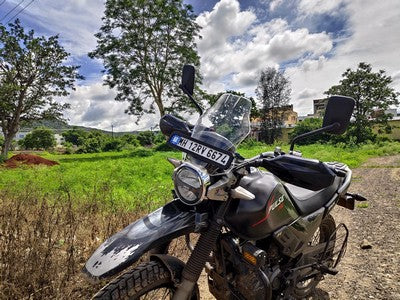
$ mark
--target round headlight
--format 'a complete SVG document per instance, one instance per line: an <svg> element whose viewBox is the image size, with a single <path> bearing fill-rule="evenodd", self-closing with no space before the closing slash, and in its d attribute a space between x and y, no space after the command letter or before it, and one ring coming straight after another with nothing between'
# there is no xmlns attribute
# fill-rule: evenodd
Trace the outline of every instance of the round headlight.
<svg viewBox="0 0 400 300"><path fill-rule="evenodd" d="M177 195L181 201L188 205L195 205L199 203L203 200L205 194L206 188L206 184L208 183L209 177L207 174L202 172L196 168L185 164L175 170L174 177L174 181L175 191Z"/></svg>

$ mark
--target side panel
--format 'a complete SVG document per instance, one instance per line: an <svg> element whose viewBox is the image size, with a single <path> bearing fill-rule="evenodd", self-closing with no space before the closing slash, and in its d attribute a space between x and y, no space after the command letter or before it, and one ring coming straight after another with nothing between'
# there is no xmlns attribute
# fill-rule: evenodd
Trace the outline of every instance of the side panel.
<svg viewBox="0 0 400 300"><path fill-rule="evenodd" d="M193 232L195 225L195 214L192 207L185 206L179 200L175 200L131 224L126 227L121 231L115 234L103 243L93 254L86 263L83 272L91 277L100 279L116 274L135 262L147 251L172 239L187 233Z"/></svg>
<svg viewBox="0 0 400 300"><path fill-rule="evenodd" d="M301 217L291 224L282 228L274 233L274 237L281 246L281 250L283 254L288 256L294 258L299 255L302 251L303 247L307 245L320 225L323 218L325 214L325 208L323 207L318 210L304 217Z"/></svg>

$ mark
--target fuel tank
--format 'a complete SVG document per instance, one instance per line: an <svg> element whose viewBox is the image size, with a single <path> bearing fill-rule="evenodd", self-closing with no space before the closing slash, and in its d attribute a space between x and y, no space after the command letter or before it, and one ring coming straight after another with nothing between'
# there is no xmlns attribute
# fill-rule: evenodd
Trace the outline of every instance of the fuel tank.
<svg viewBox="0 0 400 300"><path fill-rule="evenodd" d="M299 217L297 212L283 186L280 180L271 173L262 172L257 170L244 177L241 181L240 185L255 195L255 200L248 200L234 199L231 204L225 216L225 220L231 230L240 237L251 240L258 240L266 237L281 227L290 223Z"/></svg>

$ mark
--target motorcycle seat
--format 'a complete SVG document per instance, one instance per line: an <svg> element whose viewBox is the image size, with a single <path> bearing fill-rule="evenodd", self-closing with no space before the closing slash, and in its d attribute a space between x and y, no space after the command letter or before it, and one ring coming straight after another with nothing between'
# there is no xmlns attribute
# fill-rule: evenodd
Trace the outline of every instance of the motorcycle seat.
<svg viewBox="0 0 400 300"><path fill-rule="evenodd" d="M302 216L307 215L319 209L329 202L335 193L338 189L342 181L341 177L336 177L332 185L326 188L316 191L309 190L298 186L286 183L284 185L295 206L299 212Z"/></svg>

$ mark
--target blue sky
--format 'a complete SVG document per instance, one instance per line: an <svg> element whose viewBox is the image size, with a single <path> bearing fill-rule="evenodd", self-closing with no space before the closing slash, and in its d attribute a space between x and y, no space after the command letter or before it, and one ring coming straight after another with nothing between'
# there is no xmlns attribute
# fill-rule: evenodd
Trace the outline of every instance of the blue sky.
<svg viewBox="0 0 400 300"><path fill-rule="evenodd" d="M400 0L375 1L369 0L252 0L245 1L229 0L212 1L185 0L185 3L191 4L198 16L196 20L202 27L201 34L203 38L198 41L198 51L201 57L201 71L204 78L203 87L210 92L218 92L227 89L241 90L250 96L254 95L258 75L263 68L270 66L282 69L292 82L291 102L300 116L312 112L312 99L322 97L324 91L340 80L341 74L349 67L354 69L361 60L371 63L375 70L383 69L395 79L393 86L400 92L400 58L399 54L400 42ZM77 89L69 96L59 100L73 104L71 109L65 113L71 124L90 126L109 130L112 123L118 131L146 129L158 123L158 115L145 116L137 126L134 118L123 113L128 104L114 101L115 92L102 84L101 61L88 59L87 53L96 47L94 35L100 26L105 2L98 0L69 0L65 1L35 0L18 16L25 27L34 29L37 34L49 36L59 34L61 43L71 54L70 63L81 65L81 72L87 79L78 83ZM0 19L1 19L22 0L6 0L0 7ZM25 0L1 22L6 21L31 1Z"/></svg>

